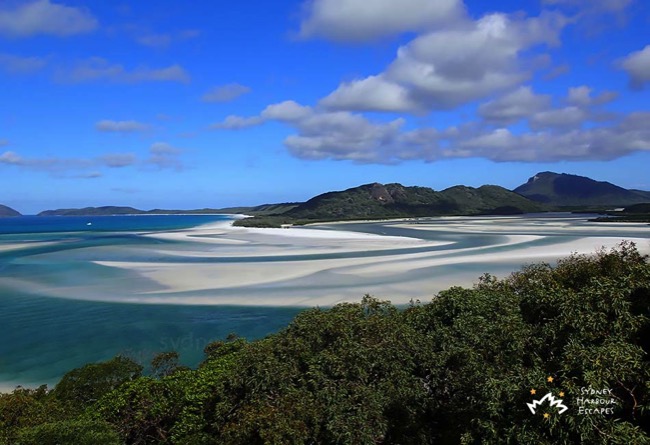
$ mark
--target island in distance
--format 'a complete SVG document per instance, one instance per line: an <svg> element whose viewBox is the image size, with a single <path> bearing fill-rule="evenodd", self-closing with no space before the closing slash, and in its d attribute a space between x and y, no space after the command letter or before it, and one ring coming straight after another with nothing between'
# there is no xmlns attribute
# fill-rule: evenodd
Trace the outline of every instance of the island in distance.
<svg viewBox="0 0 650 445"><path fill-rule="evenodd" d="M647 207L630 207L635 204L650 203L650 191L630 190L612 184L577 175L540 172L512 191L496 185L485 185L477 188L459 185L438 192L428 187L406 186L397 183L384 185L377 183L367 184L341 191L329 192L314 197L303 203L266 204L250 207L208 208L192 210L141 210L130 207L112 206L49 210L41 212L38 216L85 216L143 214L212 214L216 213L247 214L254 217L236 221L237 225L256 227L278 227L284 224L302 224L327 221L400 218L453 215L508 215L552 211L584 211L606 213L612 209L629 207L630 212L635 214L635 220L644 220L645 216L638 217L639 211L643 212ZM18 216L19 212L4 206L0 206L0 216Z"/></svg>
<svg viewBox="0 0 650 445"><path fill-rule="evenodd" d="M4 217L21 216L21 214L17 211L9 207L2 205L0 205L0 217Z"/></svg>

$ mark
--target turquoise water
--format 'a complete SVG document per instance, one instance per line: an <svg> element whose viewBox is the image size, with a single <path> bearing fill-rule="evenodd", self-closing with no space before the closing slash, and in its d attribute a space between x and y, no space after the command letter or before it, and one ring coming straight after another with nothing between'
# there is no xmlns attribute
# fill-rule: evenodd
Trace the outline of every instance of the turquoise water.
<svg viewBox="0 0 650 445"><path fill-rule="evenodd" d="M182 361L193 367L203 358L203 347L211 341L225 338L230 333L236 333L249 339L259 338L284 328L301 309L297 308L265 308L229 306L195 306L113 303L73 300L46 296L27 286L15 285L15 280L79 287L101 282L105 292L119 292L121 281L128 277L129 286L139 286L138 278L83 261L83 251L90 247L111 248L115 255L131 246L144 246L169 242L138 236L147 231L180 229L228 219L224 216L185 215L145 216L76 217L34 217L0 218L0 244L26 243L34 245L15 250L0 252L0 388L21 384L25 385L54 384L65 372L89 362L105 360L118 354L127 355L145 364L158 352L172 350L180 352ZM53 245L42 247L44 241Z"/></svg>
<svg viewBox="0 0 650 445"><path fill-rule="evenodd" d="M485 271L503 277L529 260L522 256L487 262L468 256L468 251L485 254L517 253L520 249L559 245L586 237L640 238L648 250L650 246L650 229L631 225L594 225L586 217L546 214L507 218L431 219L422 221L318 225L320 230L342 230L406 237L447 243L392 245L377 250L364 248L363 243L350 243L350 249L300 249L300 239L258 239L250 244L232 244L232 236L217 231L210 235L214 242L196 242L196 238L162 238L149 235L157 231L172 231L231 219L223 215L154 215L83 217L34 217L0 218L0 390L16 384L31 385L54 384L65 372L89 362L106 360L118 354L130 356L146 365L157 352L178 350L184 363L193 367L202 359L204 345L233 333L251 339L261 338L288 325L302 307L195 305L217 301L285 303L311 305L317 295L335 295L358 301L366 292L388 300L411 287L417 298L427 300L435 294L438 281L467 286ZM210 263L209 274L250 274L266 268L324 260L329 266L287 280L252 281L252 284L170 292L163 284L129 268L108 267L100 262L129 262L161 266L178 264L188 275ZM393 275L388 267L384 273L353 273L335 260L357 259L366 264L378 264L421 255L432 255L450 262L436 265L421 265ZM506 242L512 234L535 236L516 245ZM169 273L178 273L179 267L169 267ZM422 222L428 230L417 230Z"/></svg>

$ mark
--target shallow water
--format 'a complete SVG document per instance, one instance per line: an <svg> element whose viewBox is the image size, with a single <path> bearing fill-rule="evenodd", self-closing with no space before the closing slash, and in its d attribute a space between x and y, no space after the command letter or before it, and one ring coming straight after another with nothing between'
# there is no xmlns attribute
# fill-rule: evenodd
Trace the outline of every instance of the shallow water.
<svg viewBox="0 0 650 445"><path fill-rule="evenodd" d="M485 271L501 277L519 268L526 258L505 255L528 249L570 245L587 237L650 239L650 227L589 223L584 216L548 215L501 218L443 218L403 222L324 224L317 227L322 230L347 230L449 243L444 245L391 245L378 249L364 249L362 244L349 243L349 249L320 249L316 254L297 244L310 242L287 238L270 241L262 238L250 244L217 244L147 237L147 233L180 229L223 220L228 217L196 215L93 217L29 217L0 219L0 389L16 385L54 384L66 371L89 362L109 359L117 354L128 355L145 364L158 351L177 350L183 362L193 367L201 360L204 345L234 332L252 340L284 328L302 308L290 304L313 305L311 298L320 295L339 295L357 301L368 292L385 299L411 291L414 298L428 300L450 284L470 285ZM278 264L318 264L329 261L333 265L303 276L271 282L173 293L154 280L132 270L101 265L95 261L151 263L155 265L182 264L191 267L229 267L261 269ZM224 298L234 302L287 300L289 306L197 305L197 301ZM394 272L391 268L401 260L412 261L413 267ZM350 268L336 266L336 260L362 262ZM508 242L512 235L532 235L515 245ZM441 260L433 266L420 261L423 255ZM162 299L170 304L148 304L151 297ZM384 272L368 272L369 267L383 267ZM214 235L216 241L226 235ZM192 305L175 304L185 301Z"/></svg>

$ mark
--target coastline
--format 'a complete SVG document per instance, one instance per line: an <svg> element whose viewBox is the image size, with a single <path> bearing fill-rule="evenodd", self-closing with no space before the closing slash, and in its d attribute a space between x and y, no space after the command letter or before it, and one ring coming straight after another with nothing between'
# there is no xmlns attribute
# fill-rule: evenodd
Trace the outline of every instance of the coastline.
<svg viewBox="0 0 650 445"><path fill-rule="evenodd" d="M128 296L120 301L141 303L200 305L300 306L330 306L342 302L358 301L365 292L401 305L413 299L430 299L438 292L454 285L472 286L483 272L503 275L516 271L524 264L534 262L553 262L572 253L592 253L601 247L612 248L624 239L638 243L641 252L650 253L649 233L645 227L625 227L626 236L610 236L621 227L586 223L584 217L573 216L565 218L539 218L531 222L524 218L510 217L460 217L341 222L284 228L253 228L232 226L232 221L218 222L180 231L147 233L147 237L178 242L189 242L193 245L180 253L158 248L156 253L170 257L165 262L139 261L94 261L98 265L133 272L157 285L158 289ZM432 234L494 235L500 242L474 247L462 247L460 242L430 239ZM378 235L354 230L360 223L409 230L409 236ZM581 236L584 231L592 232L594 236Z"/></svg>

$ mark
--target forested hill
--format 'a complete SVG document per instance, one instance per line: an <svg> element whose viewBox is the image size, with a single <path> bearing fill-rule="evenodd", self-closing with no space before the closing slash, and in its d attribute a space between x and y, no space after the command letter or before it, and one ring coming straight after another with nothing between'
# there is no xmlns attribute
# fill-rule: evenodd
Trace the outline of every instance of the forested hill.
<svg viewBox="0 0 650 445"><path fill-rule="evenodd" d="M321 221L371 219L436 216L444 215L517 214L544 211L546 207L499 186L487 185L476 188L464 186L455 186L439 192L427 187L405 186L396 183L389 184L372 183L342 191L330 192L319 195L294 208L274 217L255 218L240 220L236 224L249 226L262 225L278 225L284 223L299 223Z"/></svg>
<svg viewBox="0 0 650 445"><path fill-rule="evenodd" d="M623 206L640 203L650 202L650 192L646 191L626 189L604 181L599 181L586 177L564 173L560 174L552 172L541 172L528 179L526 183L519 186L514 191L534 201L556 206Z"/></svg>
<svg viewBox="0 0 650 445"><path fill-rule="evenodd" d="M0 205L0 217L20 216L20 213L13 209L4 205Z"/></svg>

